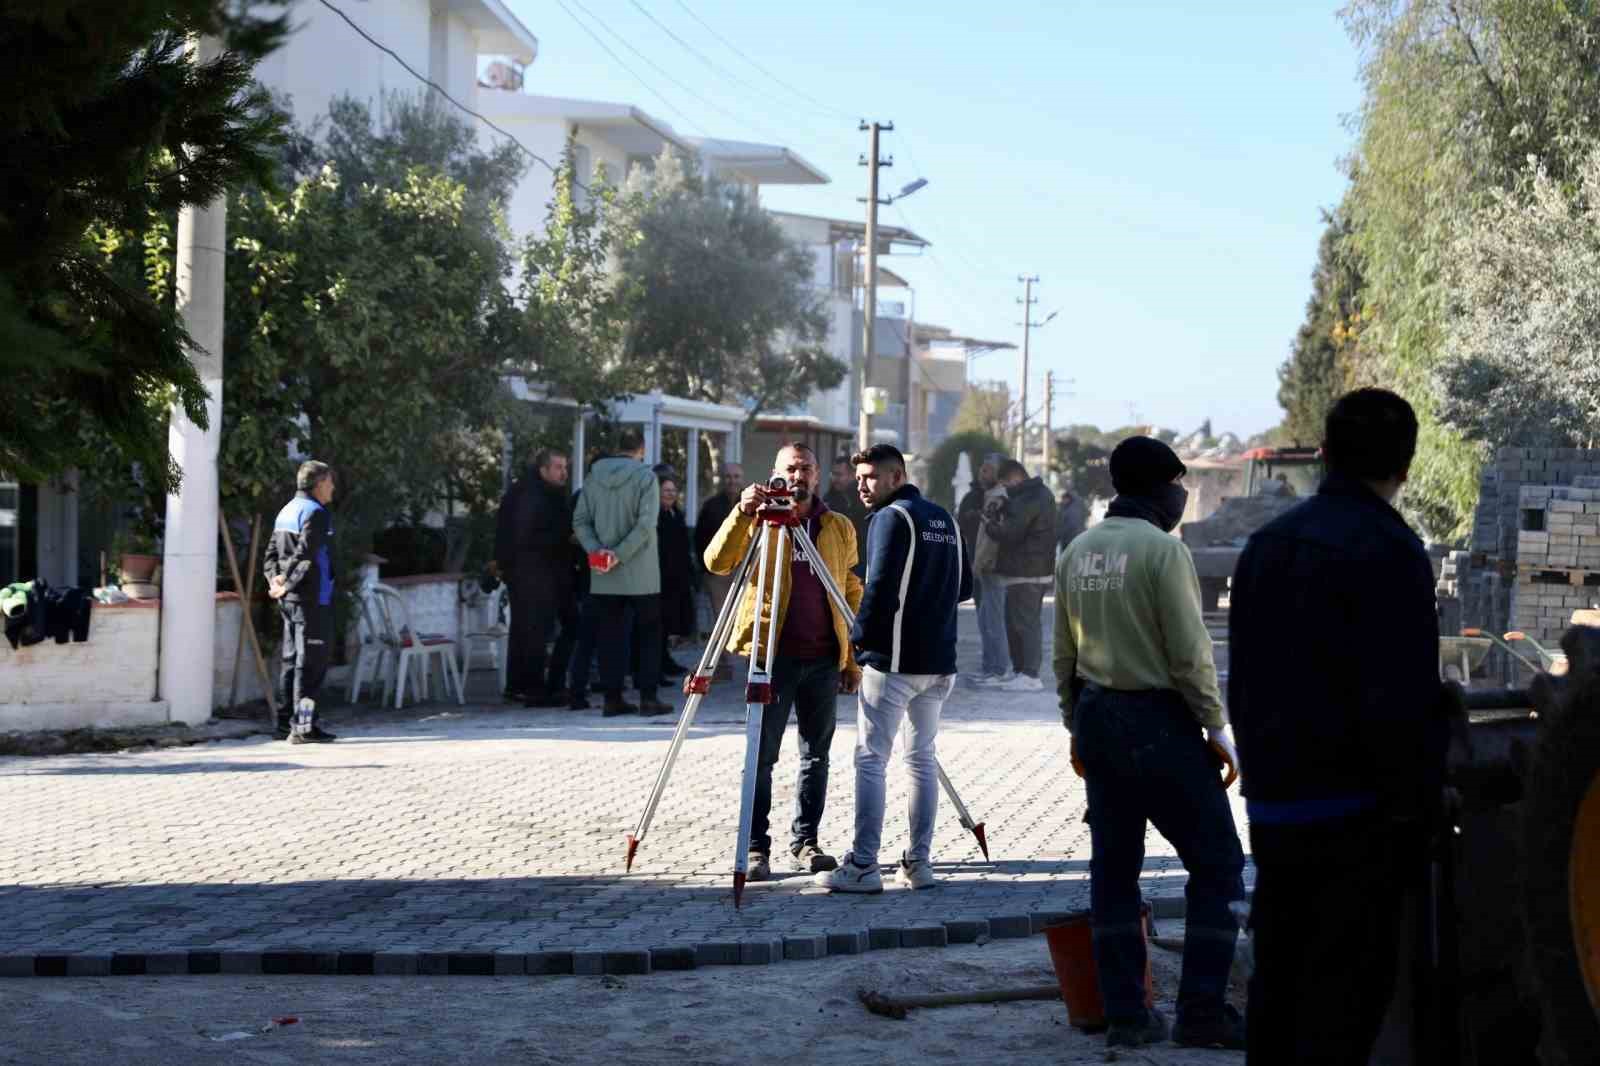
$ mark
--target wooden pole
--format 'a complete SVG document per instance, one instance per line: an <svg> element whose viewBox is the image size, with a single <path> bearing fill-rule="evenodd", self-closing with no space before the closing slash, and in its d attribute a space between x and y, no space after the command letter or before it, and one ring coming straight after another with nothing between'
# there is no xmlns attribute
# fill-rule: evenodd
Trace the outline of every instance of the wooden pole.
<svg viewBox="0 0 1600 1066"><path fill-rule="evenodd" d="M259 645L259 639L252 625L247 625L247 632L258 670L263 682L272 726L276 728L277 708L273 682L267 670L264 658ZM225 514L219 507L218 520L221 530L232 576L236 586L240 586L240 574L236 554L226 520Z"/></svg>
<svg viewBox="0 0 1600 1066"><path fill-rule="evenodd" d="M246 583L236 590L240 598L241 620L240 631L237 643L228 704L229 710L236 705L240 671L245 649L245 626L253 626L252 609L252 597L259 543L260 514L255 514L252 520L250 544L247 555Z"/></svg>

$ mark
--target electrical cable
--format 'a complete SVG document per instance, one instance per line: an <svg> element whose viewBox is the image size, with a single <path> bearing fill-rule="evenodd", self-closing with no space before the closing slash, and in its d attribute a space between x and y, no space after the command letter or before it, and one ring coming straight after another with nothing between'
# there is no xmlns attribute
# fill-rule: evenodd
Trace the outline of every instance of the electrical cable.
<svg viewBox="0 0 1600 1066"><path fill-rule="evenodd" d="M832 116L854 121L860 116L827 105L784 81L751 58L702 18L687 4L686 0L676 0L679 6L696 22L731 51L763 75L790 93L826 113Z"/></svg>
<svg viewBox="0 0 1600 1066"><path fill-rule="evenodd" d="M582 20L573 11L564 0L554 0L571 19L622 69L662 103L666 108L684 121L690 129L698 128L698 125L630 67ZM321 0L326 5L330 0Z"/></svg>

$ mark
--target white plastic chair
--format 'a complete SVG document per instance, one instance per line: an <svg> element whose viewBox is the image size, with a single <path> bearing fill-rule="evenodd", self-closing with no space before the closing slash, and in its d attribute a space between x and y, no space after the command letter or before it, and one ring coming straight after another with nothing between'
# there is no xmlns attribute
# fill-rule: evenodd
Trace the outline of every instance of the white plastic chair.
<svg viewBox="0 0 1600 1066"><path fill-rule="evenodd" d="M350 676L347 701L353 704L358 701L370 667L372 683L376 686L384 677L385 667L395 665L390 662L392 655L388 644L384 639L384 630L379 607L374 601L374 595L370 587L362 589L357 598L359 610L358 626L359 648L357 657Z"/></svg>
<svg viewBox="0 0 1600 1066"><path fill-rule="evenodd" d="M474 651L481 647L487 647L498 676L499 692L504 692L507 684L509 640L509 627L505 617L505 603L508 593L507 587L502 581L493 592L463 601L461 612L461 651L460 672L463 680L469 672Z"/></svg>
<svg viewBox="0 0 1600 1066"><path fill-rule="evenodd" d="M456 641L443 635L418 633L411 623L408 609L401 594L393 588L382 583L373 586L371 601L376 608L375 614L382 628L382 639L387 651L397 657L393 676L396 710L402 706L411 665L415 664L419 671L416 681L420 697L426 699L432 674L432 659L439 658L447 699L453 683L458 704L465 704L464 687L456 667ZM386 679L381 702L388 703L390 680Z"/></svg>

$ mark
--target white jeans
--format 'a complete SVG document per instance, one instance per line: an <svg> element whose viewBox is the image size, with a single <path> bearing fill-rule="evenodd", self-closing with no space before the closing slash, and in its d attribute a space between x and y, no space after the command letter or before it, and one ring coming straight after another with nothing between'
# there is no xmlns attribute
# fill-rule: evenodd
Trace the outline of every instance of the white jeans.
<svg viewBox="0 0 1600 1066"><path fill-rule="evenodd" d="M877 865L886 803L885 772L902 719L909 719L909 730L902 754L911 780L909 807L910 847L904 857L912 862L929 860L938 800L938 784L935 743L943 704L953 688L955 675L886 674L868 666L863 671L858 709L858 738L855 754L856 780L855 835L850 854L859 866Z"/></svg>

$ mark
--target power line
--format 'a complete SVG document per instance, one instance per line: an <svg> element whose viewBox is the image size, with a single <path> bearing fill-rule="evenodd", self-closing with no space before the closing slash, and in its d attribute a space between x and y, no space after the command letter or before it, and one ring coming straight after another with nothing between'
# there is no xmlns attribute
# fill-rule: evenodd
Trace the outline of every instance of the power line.
<svg viewBox="0 0 1600 1066"><path fill-rule="evenodd" d="M554 0L580 28L622 69L654 96L670 111L678 116L691 128L698 128L698 125L630 67L582 20L573 11L564 0ZM322 0L323 4L328 4L328 0Z"/></svg>
<svg viewBox="0 0 1600 1066"><path fill-rule="evenodd" d="M758 63L698 15L685 0L676 0L677 4L696 22L731 51L776 84L825 113L848 120L855 120L859 116L829 106L789 84Z"/></svg>

